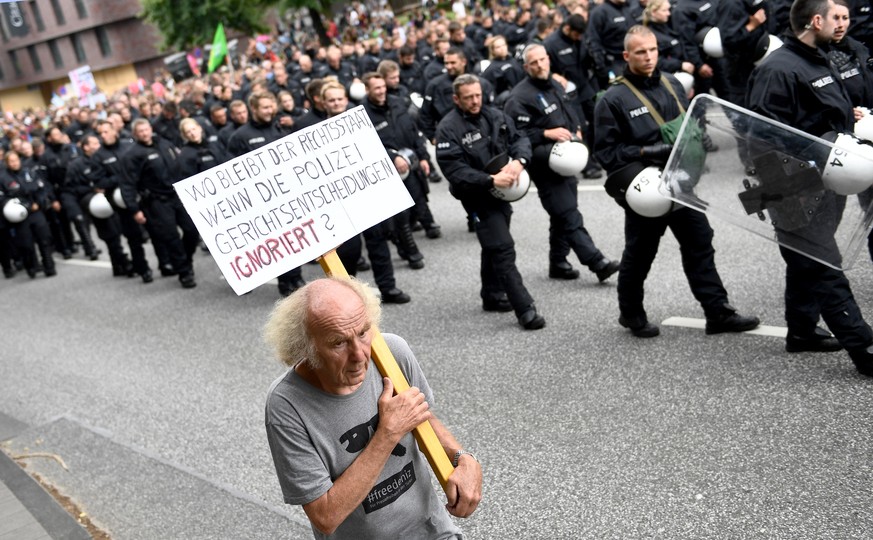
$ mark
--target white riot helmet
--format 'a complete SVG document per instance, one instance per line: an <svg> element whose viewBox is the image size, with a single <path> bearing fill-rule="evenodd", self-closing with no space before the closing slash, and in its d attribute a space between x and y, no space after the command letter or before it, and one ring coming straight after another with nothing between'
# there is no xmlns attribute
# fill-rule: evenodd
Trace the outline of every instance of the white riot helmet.
<svg viewBox="0 0 873 540"><path fill-rule="evenodd" d="M563 176L573 176L582 172L588 161L589 153L585 145L579 142L569 141L555 143L550 152L548 163L551 170Z"/></svg>
<svg viewBox="0 0 873 540"><path fill-rule="evenodd" d="M418 161L417 156L413 150L408 148L402 148L397 151L397 155L401 157L405 162L406 160L408 166L406 172L403 174L399 174L401 179L404 180L408 177L412 170L417 167Z"/></svg>
<svg viewBox="0 0 873 540"><path fill-rule="evenodd" d="M6 202L3 207L3 214L6 220L11 223L21 223L28 217L28 209L22 204L18 198L13 198Z"/></svg>
<svg viewBox="0 0 873 540"><path fill-rule="evenodd" d="M823 166L822 181L827 188L840 195L851 195L859 193L865 190L873 184L873 146L864 143L851 134L844 133L836 136L833 146Z"/></svg>
<svg viewBox="0 0 873 540"><path fill-rule="evenodd" d="M102 193L95 193L88 196L87 209L92 216L99 219L106 219L112 216L114 211L106 196Z"/></svg>
<svg viewBox="0 0 873 540"><path fill-rule="evenodd" d="M672 201L661 195L658 189L660 182L661 171L656 166L647 167L635 177L628 187L625 195L628 206L639 215L652 218L664 216L671 210Z"/></svg>
<svg viewBox="0 0 873 540"><path fill-rule="evenodd" d="M722 58L724 55L719 27L706 27L698 32L696 35L696 39L707 55L713 58Z"/></svg>
<svg viewBox="0 0 873 540"><path fill-rule="evenodd" d="M767 36L760 39L756 47L755 54L756 58L753 63L756 66L760 64L768 55L783 45L783 41L778 37L772 34L768 34Z"/></svg>
<svg viewBox="0 0 873 540"><path fill-rule="evenodd" d="M865 108L860 108L864 113L861 119L854 124L854 135L863 140L873 141L873 115L869 109Z"/></svg>
<svg viewBox="0 0 873 540"><path fill-rule="evenodd" d="M361 82L356 81L351 84L349 88L349 96L352 100L357 101L362 101L366 96L366 86Z"/></svg>
<svg viewBox="0 0 873 540"><path fill-rule="evenodd" d="M479 72L480 74L485 72L490 65L492 61L488 59L484 59L479 62Z"/></svg>
<svg viewBox="0 0 873 540"><path fill-rule="evenodd" d="M112 195L112 199L116 206L120 208L126 209L127 206L123 199L122 192L120 187L114 189Z"/></svg>
<svg viewBox="0 0 873 540"><path fill-rule="evenodd" d="M686 72L682 71L679 71L673 74L680 83L684 89L687 95L693 89L694 85L694 76Z"/></svg>
<svg viewBox="0 0 873 540"><path fill-rule="evenodd" d="M494 187L491 190L491 194L497 198L509 202L514 202L519 200L526 195L530 187L530 177L527 170L522 170L519 176L518 181L515 185L506 188Z"/></svg>
<svg viewBox="0 0 873 540"><path fill-rule="evenodd" d="M409 97L412 103L415 107L419 109L422 107L424 99L420 93L416 92L411 92Z"/></svg>

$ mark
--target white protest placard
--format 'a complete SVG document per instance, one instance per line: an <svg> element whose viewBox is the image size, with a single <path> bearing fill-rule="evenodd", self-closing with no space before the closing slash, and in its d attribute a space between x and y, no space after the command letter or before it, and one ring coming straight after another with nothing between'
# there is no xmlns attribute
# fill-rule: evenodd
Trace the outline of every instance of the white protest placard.
<svg viewBox="0 0 873 540"><path fill-rule="evenodd" d="M272 279L328 252L354 236L413 205L412 200L379 138L365 109L358 107L275 141L220 165L174 184L177 193L226 279L237 294L243 294Z"/></svg>

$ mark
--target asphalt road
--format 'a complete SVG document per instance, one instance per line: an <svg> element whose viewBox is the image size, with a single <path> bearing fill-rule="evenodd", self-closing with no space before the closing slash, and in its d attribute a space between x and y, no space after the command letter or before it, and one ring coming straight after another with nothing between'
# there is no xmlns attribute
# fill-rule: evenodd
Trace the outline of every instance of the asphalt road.
<svg viewBox="0 0 873 540"><path fill-rule="evenodd" d="M463 211L443 184L432 185L432 207L445 236L435 241L419 236L427 267L415 272L395 258L398 285L413 297L411 304L385 307L383 330L404 336L414 349L436 394L439 416L480 460L485 472L484 500L474 517L459 523L470 538L498 539L519 538L869 538L872 530L873 380L858 376L845 353L788 355L780 336L784 268L774 243L714 220L718 268L738 310L759 316L770 329L760 334L706 336L698 327L663 325L661 337L640 341L619 326L614 278L602 285L586 270L578 281L562 282L547 278L547 218L534 193L516 204L513 222L520 270L548 324L541 332L522 332L511 314L483 313L478 296L478 244L466 228ZM106 262L61 261L58 278L29 280L25 274L0 282L0 412L32 427L5 445L17 453L41 448L76 464L65 471L49 460L32 459L29 465L65 491L116 538L309 538L302 511L283 506L262 427L266 388L283 370L261 341L260 330L277 296L275 285L264 286L241 298L231 293L208 254L197 253L198 288L184 291L174 278L159 278L151 285L111 276ZM647 284L646 306L653 322L703 318L682 274L677 243L667 233ZM589 231L606 255L619 258L623 245L623 213L594 182L581 182L579 200ZM871 262L864 255L848 275L863 311L872 314ZM309 280L321 274L319 267L307 264L303 273Z"/></svg>

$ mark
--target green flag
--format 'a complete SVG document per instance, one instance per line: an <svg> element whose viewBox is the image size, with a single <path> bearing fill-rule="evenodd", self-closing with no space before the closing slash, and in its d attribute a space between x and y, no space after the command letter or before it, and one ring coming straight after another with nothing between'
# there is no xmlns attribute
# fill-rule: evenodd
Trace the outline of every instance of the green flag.
<svg viewBox="0 0 873 540"><path fill-rule="evenodd" d="M227 41L222 23L219 23L216 30L209 58L208 67L208 73L211 73L219 67L227 53Z"/></svg>

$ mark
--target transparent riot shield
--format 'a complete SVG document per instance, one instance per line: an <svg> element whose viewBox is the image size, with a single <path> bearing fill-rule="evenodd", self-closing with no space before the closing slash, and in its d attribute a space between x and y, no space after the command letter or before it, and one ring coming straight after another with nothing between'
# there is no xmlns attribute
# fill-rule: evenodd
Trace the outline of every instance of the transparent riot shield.
<svg viewBox="0 0 873 540"><path fill-rule="evenodd" d="M700 95L693 100L663 173L659 190L662 195L680 204L733 224L836 269L849 269L864 244L873 219L873 187L873 145L847 134L831 137L835 142L815 137L709 95Z"/></svg>

